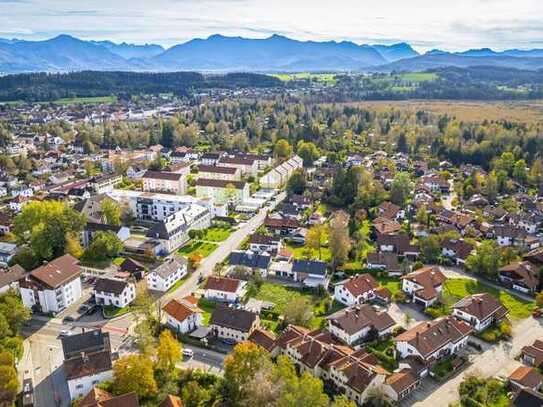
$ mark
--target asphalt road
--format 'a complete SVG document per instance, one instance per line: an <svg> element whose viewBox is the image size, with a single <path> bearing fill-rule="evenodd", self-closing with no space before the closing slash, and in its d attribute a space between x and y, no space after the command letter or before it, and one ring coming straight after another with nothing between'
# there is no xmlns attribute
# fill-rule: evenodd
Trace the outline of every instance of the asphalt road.
<svg viewBox="0 0 543 407"><path fill-rule="evenodd" d="M110 333L112 349L121 353L130 352L133 348L131 344L130 335L134 322L134 317L131 313L112 320L104 320L100 318L92 318L86 322L63 323L62 317L69 314L78 307L84 298L68 310L62 313L59 317L51 319L44 317L35 316L23 330L23 334L26 338L26 350L25 355L19 367L22 377L32 377L35 390L35 403L36 407L70 406L68 388L62 366L63 358L59 335L62 330L70 330L74 333L78 333L85 329L94 329L100 327L105 331ZM174 298L182 298L193 293L198 287L198 281L200 277L205 278L212 274L216 264L222 263L232 251L237 249L246 237L253 233L261 226L269 211L273 210L286 196L284 192L278 195L273 205L262 209L253 217L244 223L223 242L219 246L215 251L202 261L197 271L192 274L176 291L164 295L159 300L162 306ZM221 353L186 345L186 348L193 349L194 357L181 361L180 366L199 368L221 374L223 362L226 355Z"/></svg>

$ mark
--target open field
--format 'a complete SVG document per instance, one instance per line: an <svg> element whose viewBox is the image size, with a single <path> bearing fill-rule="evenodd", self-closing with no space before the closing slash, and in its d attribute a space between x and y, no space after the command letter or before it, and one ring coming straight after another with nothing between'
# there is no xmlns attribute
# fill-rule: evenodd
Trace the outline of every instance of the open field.
<svg viewBox="0 0 543 407"><path fill-rule="evenodd" d="M458 278L460 279L449 279L445 282L443 292L443 300L447 306L450 306L459 300L471 294L486 292L499 299L502 304L509 310L509 315L510 319L515 320L523 319L529 317L535 307L534 302L529 302L518 298L504 291L499 290L472 279Z"/></svg>
<svg viewBox="0 0 543 407"><path fill-rule="evenodd" d="M391 109L398 109L404 111L410 111L414 113L419 110L425 110L438 115L448 115L463 121L469 122L487 120L495 121L502 120L531 122L529 121L543 122L543 101L478 102L474 101L433 101L412 100L408 101L372 101L356 103L357 106L372 108L378 111L387 111Z"/></svg>
<svg viewBox="0 0 543 407"><path fill-rule="evenodd" d="M326 84L332 85L336 83L336 74L330 73L315 73L304 72L300 73L294 73L276 74L270 75L277 78L284 82L287 82L295 80L308 80L325 83Z"/></svg>
<svg viewBox="0 0 543 407"><path fill-rule="evenodd" d="M221 242L227 239L233 231L231 228L211 227L204 230L204 234L200 240L216 242Z"/></svg>
<svg viewBox="0 0 543 407"><path fill-rule="evenodd" d="M59 105L82 104L111 104L117 101L117 96L105 96L103 97L92 97L70 98L65 98L56 100L52 103Z"/></svg>
<svg viewBox="0 0 543 407"><path fill-rule="evenodd" d="M413 72L409 73L404 73L397 75L401 80L412 82L418 82L416 83L436 80L438 77L438 75L434 73L428 72Z"/></svg>

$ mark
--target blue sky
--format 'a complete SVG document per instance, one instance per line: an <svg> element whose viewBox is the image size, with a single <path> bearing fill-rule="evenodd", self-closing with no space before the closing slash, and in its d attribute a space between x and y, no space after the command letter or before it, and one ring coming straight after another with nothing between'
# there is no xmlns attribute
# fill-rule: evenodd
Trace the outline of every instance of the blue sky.
<svg viewBox="0 0 543 407"><path fill-rule="evenodd" d="M321 0L88 0L0 0L0 38L45 39L64 33L87 39L122 41L137 43L158 43L167 47L196 37L203 38L215 33L260 38L276 33L303 40L349 40L359 43L390 43L405 41L422 51L435 48L450 50L487 47L496 49L517 48L543 48L543 0L337 0L333 2Z"/></svg>

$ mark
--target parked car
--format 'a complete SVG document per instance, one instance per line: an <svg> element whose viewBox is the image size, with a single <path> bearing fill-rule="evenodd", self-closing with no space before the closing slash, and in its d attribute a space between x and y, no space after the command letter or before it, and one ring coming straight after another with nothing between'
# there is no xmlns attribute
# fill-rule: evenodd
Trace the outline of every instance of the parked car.
<svg viewBox="0 0 543 407"><path fill-rule="evenodd" d="M72 334L73 333L69 330L61 330L59 334L60 338L61 337L71 336Z"/></svg>
<svg viewBox="0 0 543 407"><path fill-rule="evenodd" d="M191 358L192 358L194 354L193 350L184 348L182 352L184 357Z"/></svg>

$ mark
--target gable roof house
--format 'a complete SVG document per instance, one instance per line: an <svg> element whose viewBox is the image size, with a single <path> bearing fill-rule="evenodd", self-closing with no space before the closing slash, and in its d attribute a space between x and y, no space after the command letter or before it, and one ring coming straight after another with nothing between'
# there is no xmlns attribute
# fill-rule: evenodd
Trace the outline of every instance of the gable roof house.
<svg viewBox="0 0 543 407"><path fill-rule="evenodd" d="M116 357L111 351L111 346L108 334L103 334L100 330L96 330L62 338L62 343L65 359L63 367L65 372L71 399L81 397L91 391L96 384L113 379L113 362Z"/></svg>
<svg viewBox="0 0 543 407"><path fill-rule="evenodd" d="M466 345L470 335L473 330L470 325L451 316L448 316L430 321L420 323L414 327L394 338L397 353L399 354L400 358L405 358L411 356L418 356L429 366L446 356L455 354Z"/></svg>
<svg viewBox="0 0 543 407"><path fill-rule="evenodd" d="M532 263L528 261L523 261L519 262L514 262L501 268L498 270L500 282L505 285L513 289L526 293L533 293L538 289L539 281L538 268Z"/></svg>
<svg viewBox="0 0 543 407"><path fill-rule="evenodd" d="M353 345L358 344L368 339L371 340L385 336L390 334L396 323L386 311L379 311L369 304L357 305L339 311L327 317L328 323L328 329L333 335L349 345Z"/></svg>
<svg viewBox="0 0 543 407"><path fill-rule="evenodd" d="M57 313L65 309L79 299L82 291L80 278L81 270L78 264L78 260L70 255L66 254L51 261L35 269L31 272L25 275L25 278L19 282L21 296L23 304L28 308L32 308L45 313Z"/></svg>
<svg viewBox="0 0 543 407"><path fill-rule="evenodd" d="M521 360L525 365L535 367L540 369L543 365L543 341L539 340L535 340L532 345L525 346L522 348L520 356Z"/></svg>
<svg viewBox="0 0 543 407"><path fill-rule="evenodd" d="M170 258L148 273L146 277L149 289L163 292L167 291L186 275L188 271L188 265L186 259L179 257L177 258Z"/></svg>
<svg viewBox="0 0 543 407"><path fill-rule="evenodd" d="M404 292L412 297L414 303L423 305L425 308L430 306L436 302L440 293L441 293L443 284L446 280L446 278L437 266L427 266L406 275L402 279L402 289Z"/></svg>
<svg viewBox="0 0 543 407"><path fill-rule="evenodd" d="M488 293L481 293L468 296L454 304L452 310L453 315L467 322L479 333L494 323L500 321L507 316L508 310L496 299Z"/></svg>
<svg viewBox="0 0 543 407"><path fill-rule="evenodd" d="M536 369L532 367L524 366L520 366L508 376L509 381L514 388L519 389L527 388L538 392L542 385L543 381L543 375Z"/></svg>
<svg viewBox="0 0 543 407"><path fill-rule="evenodd" d="M398 254L398 255L410 258L416 258L420 255L420 250L418 246L412 245L408 236L404 234L399 234L395 235L377 235L377 245L380 252L386 252Z"/></svg>
<svg viewBox="0 0 543 407"><path fill-rule="evenodd" d="M445 239L442 243L442 254L450 258L455 261L456 265L464 265L466 260L469 256L474 250L474 246L462 240L450 239Z"/></svg>
<svg viewBox="0 0 543 407"><path fill-rule="evenodd" d="M209 276L204 286L204 298L215 301L231 303L239 303L245 294L247 282L238 279L211 276Z"/></svg>
<svg viewBox="0 0 543 407"><path fill-rule="evenodd" d="M361 304L371 299L375 298L375 293L379 286L378 282L369 274L361 274L335 284L334 289L334 299L339 302L348 306L351 306L357 304Z"/></svg>
<svg viewBox="0 0 543 407"><path fill-rule="evenodd" d="M166 304L163 309L166 316L166 324L178 332L185 334L190 332L202 326L203 316L203 311L197 307L197 302L193 301L192 302L190 297L180 300L173 299Z"/></svg>
<svg viewBox="0 0 543 407"><path fill-rule="evenodd" d="M327 289L329 283L328 272L328 267L326 263L320 261L310 260L294 260L292 264L292 272L294 273L296 281L300 281L305 287L315 287L322 286Z"/></svg>
<svg viewBox="0 0 543 407"><path fill-rule="evenodd" d="M96 387L93 387L81 400L78 404L79 407L138 407L140 406L137 395L133 392L117 396L114 396L107 392Z"/></svg>
<svg viewBox="0 0 543 407"><path fill-rule="evenodd" d="M256 234L251 235L249 242L249 248L252 252L257 253L262 253L266 252L272 254L278 253L282 246L280 237L274 236L270 236L254 233Z"/></svg>
<svg viewBox="0 0 543 407"><path fill-rule="evenodd" d="M260 320L259 316L251 312L241 309L237 309L226 307L218 307L213 310L210 321L209 326L213 333L220 339L234 343L246 341L255 329L259 328L260 324Z"/></svg>
<svg viewBox="0 0 543 407"><path fill-rule="evenodd" d="M394 253L372 252L373 253L368 253L366 261L369 269L385 270L389 276L400 276L403 274L403 270L398 260L398 256Z"/></svg>
<svg viewBox="0 0 543 407"><path fill-rule="evenodd" d="M97 304L108 306L113 306L119 308L124 308L136 299L136 285L130 280L125 280L114 278L98 278L95 283L94 288L94 295Z"/></svg>
<svg viewBox="0 0 543 407"><path fill-rule="evenodd" d="M271 256L266 253L262 254L254 253L251 251L233 251L230 255L229 261L230 269L232 270L238 267L248 270L254 275L258 274L263 277L267 277L268 271L271 261Z"/></svg>

